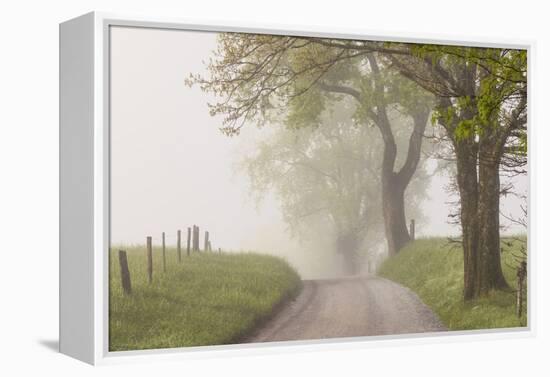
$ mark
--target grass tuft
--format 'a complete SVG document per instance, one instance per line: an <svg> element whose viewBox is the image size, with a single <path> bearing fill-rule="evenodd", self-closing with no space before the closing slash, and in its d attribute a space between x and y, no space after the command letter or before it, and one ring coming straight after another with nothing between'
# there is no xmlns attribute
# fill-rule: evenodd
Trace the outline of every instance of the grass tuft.
<svg viewBox="0 0 550 377"><path fill-rule="evenodd" d="M520 327L526 326L525 314L521 320L516 316L516 299L515 295L516 279L515 261L513 254L517 255L522 243L514 240L509 247L505 247L502 254L502 266L505 277L512 289L508 291L493 291L486 297L470 302L463 302L463 256L461 247L450 248L447 240L439 238L418 239L409 244L395 256L385 261L379 271L379 275L404 285L416 292L425 304L432 308L446 326L451 330L463 330Z"/></svg>
<svg viewBox="0 0 550 377"><path fill-rule="evenodd" d="M283 260L276 257L251 253L194 253L189 257L182 255L182 264L178 263L175 248L166 248L167 272L162 272L162 251L154 248L154 263L153 284L148 283L146 271L146 251L144 246L114 247L111 252L109 282L109 351L137 350L236 343L246 336L260 323L268 318L276 307L299 292L301 285L300 276ZM127 250L133 292L131 296L123 296L118 259L118 249Z"/></svg>

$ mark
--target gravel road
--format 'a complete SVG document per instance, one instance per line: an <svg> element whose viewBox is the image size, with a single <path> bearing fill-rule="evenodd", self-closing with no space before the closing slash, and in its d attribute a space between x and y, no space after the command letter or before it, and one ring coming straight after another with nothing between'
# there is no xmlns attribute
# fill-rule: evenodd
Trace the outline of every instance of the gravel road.
<svg viewBox="0 0 550 377"><path fill-rule="evenodd" d="M289 303L251 337L246 342L261 342L316 339L395 334L434 332L446 330L435 314L419 299L417 295L407 288L383 278L372 276L355 277L325 280L304 280L303 290L295 300Z"/></svg>

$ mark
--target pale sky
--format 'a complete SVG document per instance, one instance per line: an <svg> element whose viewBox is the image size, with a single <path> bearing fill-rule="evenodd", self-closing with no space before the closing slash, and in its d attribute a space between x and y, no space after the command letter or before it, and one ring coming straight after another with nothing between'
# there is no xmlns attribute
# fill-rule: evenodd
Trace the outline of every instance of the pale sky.
<svg viewBox="0 0 550 377"><path fill-rule="evenodd" d="M144 243L145 237L152 234L157 243L163 231L167 233L167 243L174 243L176 231L195 224L210 232L213 246L237 250L255 250L277 252L293 256L300 247L286 235L277 201L270 197L257 212L254 202L249 199L246 176L236 172L234 166L243 149L252 148L260 132L253 126L245 126L240 136L232 138L223 135L219 130L221 119L209 116L207 102L214 100L197 87L189 88L183 82L190 73L205 73L205 64L216 46L216 33L118 27L112 29L111 96L111 240L113 244ZM447 223L448 208L445 202L450 199L443 188L448 180L440 176L432 181L425 207L429 221L417 230L418 235L447 235L460 231ZM506 201L508 207L518 209L517 202ZM526 179L519 186L526 188Z"/></svg>
<svg viewBox="0 0 550 377"><path fill-rule="evenodd" d="M183 84L189 73L204 72L204 63L215 45L216 34L212 33L174 31L117 27L112 30L111 143L112 205L112 227L111 238L113 243L141 243L147 235L159 236L163 230L173 238L177 230L195 224L210 232L213 245L234 249L249 248L253 246L247 241L263 224L280 222L280 215L275 206L266 205L261 214L256 213L255 206L247 200L247 189L242 177L237 177L234 171L236 151L242 144L241 138L229 138L220 132L221 119L209 116L207 105L208 96L198 88L189 88ZM246 127L242 136L259 131Z"/></svg>

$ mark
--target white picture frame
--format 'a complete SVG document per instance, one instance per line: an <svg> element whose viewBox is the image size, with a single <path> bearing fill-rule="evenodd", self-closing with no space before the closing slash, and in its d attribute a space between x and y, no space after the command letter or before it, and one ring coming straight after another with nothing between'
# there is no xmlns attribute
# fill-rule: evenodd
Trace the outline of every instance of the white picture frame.
<svg viewBox="0 0 550 377"><path fill-rule="evenodd" d="M309 341L182 348L138 351L108 352L108 280L109 218L109 155L110 151L109 130L109 29L113 26L120 26L205 31L263 33L267 34L427 43L527 49L530 75L534 45L532 41L472 39L415 33L401 34L359 30L324 30L308 26L258 25L223 22L192 22L184 20L92 12L60 24L60 352L91 364L104 364L121 362L196 357L209 357L276 352L293 352L297 350L341 349L415 343L461 341L533 336L536 332L533 306L535 270L529 267L528 327L519 329L482 330L424 334L418 336L400 335ZM536 250L531 249L532 223L529 232L529 266L536 262ZM530 204L535 199L531 181L529 193ZM533 218L534 206L530 206L529 218ZM529 156L534 154L531 146Z"/></svg>

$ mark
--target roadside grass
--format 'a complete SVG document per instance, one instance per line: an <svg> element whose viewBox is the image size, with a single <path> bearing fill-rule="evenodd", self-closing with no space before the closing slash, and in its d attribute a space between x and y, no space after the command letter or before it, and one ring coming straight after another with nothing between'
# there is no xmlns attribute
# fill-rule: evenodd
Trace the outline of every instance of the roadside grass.
<svg viewBox="0 0 550 377"><path fill-rule="evenodd" d="M263 321L269 318L274 309L283 302L297 295L301 287L301 280L296 271L280 258L252 253L193 253L189 258L182 249L182 262L178 264L176 248L166 248L166 272L162 272L162 250L158 247L153 249L153 282L149 285L146 270L146 250L144 246L120 247L111 248L109 274L109 351L137 350L237 343ZM118 258L119 248L127 251L132 288L132 296L123 296Z"/></svg>
<svg viewBox="0 0 550 377"><path fill-rule="evenodd" d="M512 241L510 246L504 247L502 255L502 266L505 277L511 287L510 291L493 291L486 297L467 303L463 301L463 256L461 247L450 248L447 240L439 238L418 239L409 244L395 256L385 261L377 273L381 276L397 282L416 292L425 304L432 308L446 326L451 330L460 330L522 327L526 326L526 316L523 314L521 321L516 315L516 300L515 291L517 282L516 271L513 266L517 265L512 254L517 254L522 242ZM523 240L526 236L520 236Z"/></svg>

